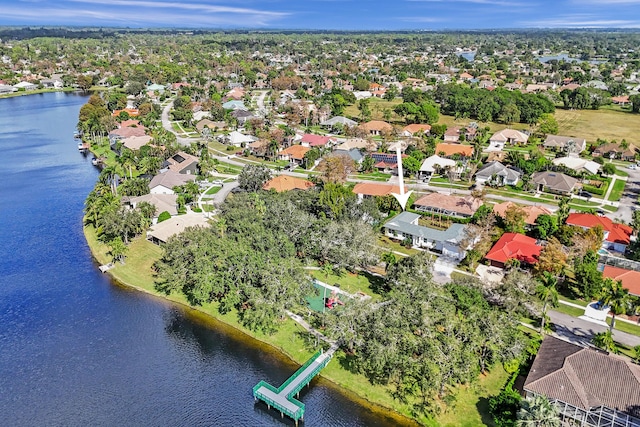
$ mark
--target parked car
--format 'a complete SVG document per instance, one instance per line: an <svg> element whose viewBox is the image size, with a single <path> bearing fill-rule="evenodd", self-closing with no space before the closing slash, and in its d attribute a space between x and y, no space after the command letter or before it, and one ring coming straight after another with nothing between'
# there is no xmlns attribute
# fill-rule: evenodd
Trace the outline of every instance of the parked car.
<svg viewBox="0 0 640 427"><path fill-rule="evenodd" d="M579 196L589 198L593 197L593 196L590 192L583 190L578 193Z"/></svg>
<svg viewBox="0 0 640 427"><path fill-rule="evenodd" d="M635 164L631 164L627 166L627 168L633 170L635 170L639 167Z"/></svg>

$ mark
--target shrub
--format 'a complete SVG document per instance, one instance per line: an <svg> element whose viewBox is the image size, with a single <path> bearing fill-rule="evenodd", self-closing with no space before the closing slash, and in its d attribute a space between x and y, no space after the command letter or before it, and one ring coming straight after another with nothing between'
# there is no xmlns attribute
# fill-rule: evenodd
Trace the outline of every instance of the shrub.
<svg viewBox="0 0 640 427"><path fill-rule="evenodd" d="M171 214L167 211L163 211L165 212L160 213L158 217L158 223L162 222L171 218Z"/></svg>
<svg viewBox="0 0 640 427"><path fill-rule="evenodd" d="M494 422L497 427L516 427L517 413L520 408L521 395L513 389L513 385L517 377L517 372L516 372L498 395L492 396L489 400L489 411L493 418Z"/></svg>

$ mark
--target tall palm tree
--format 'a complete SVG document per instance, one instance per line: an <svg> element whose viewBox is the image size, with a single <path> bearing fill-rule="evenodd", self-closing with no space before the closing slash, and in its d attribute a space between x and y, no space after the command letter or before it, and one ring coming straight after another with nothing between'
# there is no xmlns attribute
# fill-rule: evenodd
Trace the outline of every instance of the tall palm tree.
<svg viewBox="0 0 640 427"><path fill-rule="evenodd" d="M522 402L522 406L518 414L517 427L559 427L561 423L557 406L553 404L543 395L537 395L531 399L524 399Z"/></svg>
<svg viewBox="0 0 640 427"><path fill-rule="evenodd" d="M536 288L536 294L543 304L541 316L541 323L540 334L544 333L545 323L548 306L556 307L558 303L558 292L556 287L557 283L557 278L549 272L545 272L539 284Z"/></svg>
<svg viewBox="0 0 640 427"><path fill-rule="evenodd" d="M609 332L612 333L615 323L615 319L616 315L625 313L631 302L631 297L628 290L623 287L621 281L615 281L610 278L605 278L602 289L599 295L599 299L604 306L608 305L612 314L612 320L609 326Z"/></svg>

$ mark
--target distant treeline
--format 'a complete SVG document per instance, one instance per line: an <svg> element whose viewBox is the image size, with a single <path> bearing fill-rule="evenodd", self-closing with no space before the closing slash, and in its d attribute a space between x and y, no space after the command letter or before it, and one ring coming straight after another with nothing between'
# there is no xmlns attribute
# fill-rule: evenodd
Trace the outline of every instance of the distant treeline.
<svg viewBox="0 0 640 427"><path fill-rule="evenodd" d="M498 88L492 91L455 84L445 84L437 87L434 96L440 105L441 112L445 114L475 119L482 122L494 122L513 123L520 122L530 124L536 123L543 114L555 112L555 105L546 95L534 93L524 93Z"/></svg>

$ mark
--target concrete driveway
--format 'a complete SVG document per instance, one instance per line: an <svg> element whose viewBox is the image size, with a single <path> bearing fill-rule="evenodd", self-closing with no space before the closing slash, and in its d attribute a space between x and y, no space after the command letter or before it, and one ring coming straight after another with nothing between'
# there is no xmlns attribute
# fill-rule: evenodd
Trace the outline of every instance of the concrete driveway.
<svg viewBox="0 0 640 427"><path fill-rule="evenodd" d="M623 169L623 170L629 174L623 195L619 202L619 207L617 212L608 214L606 215L612 219L623 221L626 223L631 223L633 211L638 207L638 196L640 196L640 170Z"/></svg>

